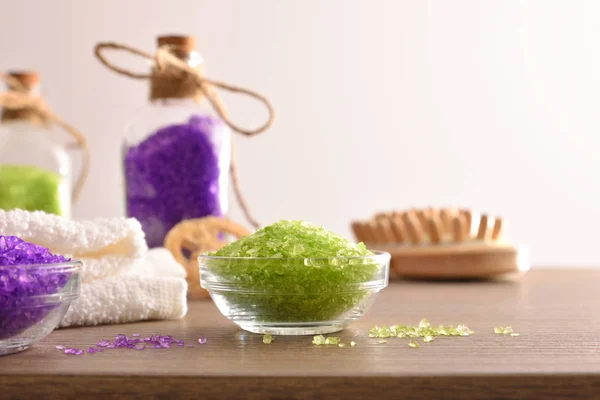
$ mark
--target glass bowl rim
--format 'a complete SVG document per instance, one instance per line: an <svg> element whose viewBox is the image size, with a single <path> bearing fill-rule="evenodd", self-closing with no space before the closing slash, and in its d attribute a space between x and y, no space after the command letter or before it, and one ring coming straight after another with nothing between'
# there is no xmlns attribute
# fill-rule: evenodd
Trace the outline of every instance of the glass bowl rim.
<svg viewBox="0 0 600 400"><path fill-rule="evenodd" d="M204 254L200 254L197 261L204 260L208 261L213 260L215 261L220 260L232 260L247 261L251 260L256 261L307 261L305 260L314 261L349 260L372 260L381 263L390 261L391 257L390 253L378 250L370 250L374 254L362 256L342 256L320 257L246 257L224 256L212 256Z"/></svg>
<svg viewBox="0 0 600 400"><path fill-rule="evenodd" d="M44 268L51 269L59 272L77 271L81 269L83 264L82 261L76 260L64 262L58 263L34 264L28 264L6 265L0 265L0 270L6 269L19 268L33 269L36 268Z"/></svg>

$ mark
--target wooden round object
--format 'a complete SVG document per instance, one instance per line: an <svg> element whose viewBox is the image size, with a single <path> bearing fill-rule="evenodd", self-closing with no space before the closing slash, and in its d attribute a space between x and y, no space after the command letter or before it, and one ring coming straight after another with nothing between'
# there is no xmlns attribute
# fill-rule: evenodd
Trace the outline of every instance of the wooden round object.
<svg viewBox="0 0 600 400"><path fill-rule="evenodd" d="M165 238L164 247L171 251L174 257L181 265L185 267L187 272L188 292L188 297L194 299L205 298L209 297L208 293L200 287L200 283L199 268L197 259L200 254L209 251L216 251L228 243L224 240L227 235L231 235L237 238L248 235L248 231L240 225L228 219L216 217L206 217L202 218L185 220L174 226L168 233Z"/></svg>
<svg viewBox="0 0 600 400"><path fill-rule="evenodd" d="M521 262L519 256L519 249L511 245L491 244L465 244L463 245L450 245L411 247L406 248L398 247L382 248L391 254L391 267L394 271L396 276L402 278L438 280L486 279L514 273L524 272L529 269L529 265Z"/></svg>

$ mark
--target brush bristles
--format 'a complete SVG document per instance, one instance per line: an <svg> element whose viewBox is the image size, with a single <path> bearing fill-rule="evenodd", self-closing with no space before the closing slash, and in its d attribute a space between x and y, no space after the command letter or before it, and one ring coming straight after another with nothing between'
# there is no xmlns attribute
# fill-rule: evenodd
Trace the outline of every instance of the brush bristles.
<svg viewBox="0 0 600 400"><path fill-rule="evenodd" d="M480 215L472 210L449 208L436 209L431 207L424 209L412 209L405 211L379 212L369 221L354 221L351 226L357 240L369 244L392 244L408 245L454 243L477 241L493 242L502 240L505 228L506 221L499 217L492 217L485 214Z"/></svg>

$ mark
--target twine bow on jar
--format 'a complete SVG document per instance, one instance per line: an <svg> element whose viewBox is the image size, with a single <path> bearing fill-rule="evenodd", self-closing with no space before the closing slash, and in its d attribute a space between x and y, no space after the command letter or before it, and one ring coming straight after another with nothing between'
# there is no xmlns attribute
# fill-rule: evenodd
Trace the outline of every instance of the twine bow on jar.
<svg viewBox="0 0 600 400"><path fill-rule="evenodd" d="M7 74L0 73L0 80L4 81L9 89L0 94L0 105L4 108L5 112L12 113L17 119L21 119L47 127L55 125L61 128L75 140L75 146L81 150L83 159L80 173L73 187L72 194L72 200L75 204L79 198L82 189L88 176L90 167L90 151L86 137L79 131L49 110L45 102L42 97L34 95L17 79Z"/></svg>
<svg viewBox="0 0 600 400"><path fill-rule="evenodd" d="M142 51L126 45L112 42L96 44L95 54L100 61L111 70L134 79L150 80L154 86L151 95L151 99L161 98L160 87L170 89L164 89L176 93L173 97L187 97L192 98L197 102L205 98L225 124L235 132L248 136L258 135L268 129L274 122L274 110L269 100L260 94L251 90L206 78L201 70L190 66L173 53L174 46L160 46L154 55ZM230 119L223 103L216 92L215 87L234 93L243 94L254 98L264 104L268 112L268 119L264 124L255 129L245 129L236 124ZM153 68L151 74L139 73L122 68L112 63L104 56L103 51L111 49L124 51L144 58L153 62ZM235 161L232 153L230 171L234 192L241 209L249 223L256 228L260 225L251 215L240 188Z"/></svg>

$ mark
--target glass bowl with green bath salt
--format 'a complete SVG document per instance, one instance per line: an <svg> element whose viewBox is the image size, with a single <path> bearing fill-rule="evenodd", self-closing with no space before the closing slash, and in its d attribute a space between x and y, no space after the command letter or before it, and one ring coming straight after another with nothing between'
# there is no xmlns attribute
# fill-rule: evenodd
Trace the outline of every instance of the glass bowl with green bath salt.
<svg viewBox="0 0 600 400"><path fill-rule="evenodd" d="M337 332L364 314L380 290L388 285L390 254L383 252L370 252L362 243L356 244L323 228L301 221L279 221L227 245L218 251L199 256L201 286L208 291L221 313L245 330L256 333L267 333L279 335L310 335Z"/></svg>

